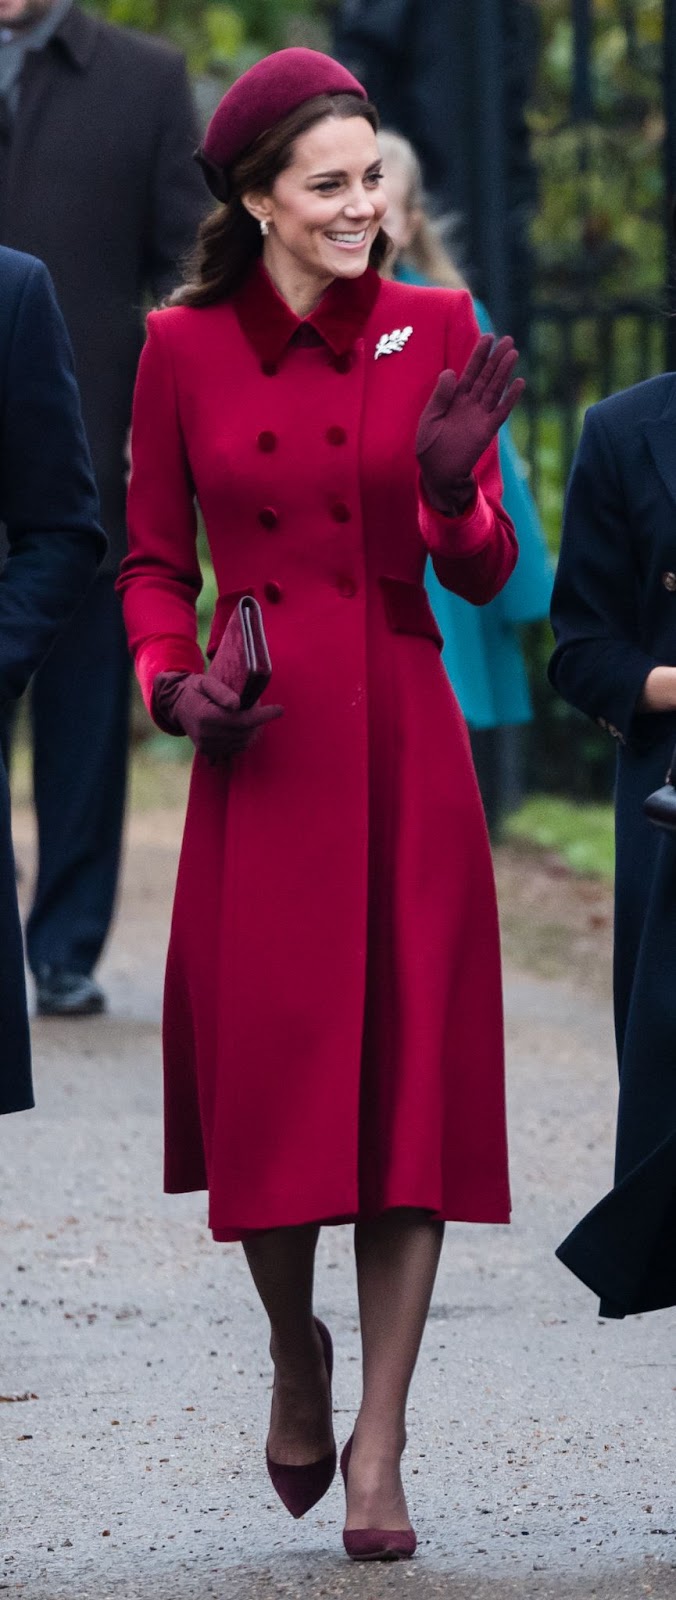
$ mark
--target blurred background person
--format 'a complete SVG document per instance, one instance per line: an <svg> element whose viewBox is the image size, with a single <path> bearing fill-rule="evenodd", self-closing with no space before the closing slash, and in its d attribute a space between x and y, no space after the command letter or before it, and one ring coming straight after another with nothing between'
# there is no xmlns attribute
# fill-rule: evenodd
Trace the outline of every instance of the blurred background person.
<svg viewBox="0 0 676 1600"><path fill-rule="evenodd" d="M35 799L39 845L37 884L27 926L27 949L40 1013L74 1015L102 1011L106 998L93 976L112 918L119 866L126 782L130 672L114 577L125 548L125 448L137 362L143 338L143 301L161 299L176 285L180 260L193 243L204 208L201 179L192 159L198 131L183 57L167 44L108 25L66 0L0 0L0 242L41 257L52 274L74 347L84 412L110 545L109 556L88 600L59 638L45 670L36 675L31 697Z"/></svg>
<svg viewBox="0 0 676 1600"><path fill-rule="evenodd" d="M441 586L429 562L426 577L427 589L445 641L443 660L470 730L474 758L489 825L494 834L500 821L500 752L497 730L529 723L533 714L525 659L519 632L520 625L545 619L549 612L553 575L544 533L528 481L527 472L507 423L499 435L500 466L504 485L503 503L516 529L520 552L516 569L501 593L485 607L475 607ZM388 206L384 223L396 250L388 266L398 281L462 289L468 287L426 209L421 165L410 142L398 134L384 129L379 136ZM481 332L492 331L489 315L480 301L473 300Z"/></svg>
<svg viewBox="0 0 676 1600"><path fill-rule="evenodd" d="M38 261L0 247L0 516L6 524L9 554L0 577L0 705L14 703L62 627L92 584L106 545L98 520L98 502L82 421L70 346L48 274ZM16 896L7 774L0 758L0 1030L0 1114L26 1109L33 1104L22 943Z"/></svg>

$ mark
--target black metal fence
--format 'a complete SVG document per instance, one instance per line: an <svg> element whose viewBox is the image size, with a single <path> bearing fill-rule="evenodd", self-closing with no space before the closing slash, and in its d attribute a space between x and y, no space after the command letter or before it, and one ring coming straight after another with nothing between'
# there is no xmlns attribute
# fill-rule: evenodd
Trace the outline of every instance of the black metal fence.
<svg viewBox="0 0 676 1600"><path fill-rule="evenodd" d="M515 423L525 458L530 463L531 484L553 547L558 543L564 492L586 409L597 400L667 369L674 320L660 306L629 299L600 305L563 306L544 302L536 308L531 323L528 356L529 382L521 417ZM615 754L608 739L554 695L546 681L546 665L552 642L547 625L531 631L529 650L536 719L527 736L524 779L526 788L566 793L577 798L609 798L612 786Z"/></svg>
<svg viewBox="0 0 676 1600"><path fill-rule="evenodd" d="M525 454L531 465L533 490L546 515L548 495L561 494L569 473L585 409L597 400L665 370L668 363L671 319L664 309L643 302L628 300L597 306L564 306L543 303L535 308L531 321L528 355L529 380L524 411L526 422Z"/></svg>
<svg viewBox="0 0 676 1600"><path fill-rule="evenodd" d="M661 52L651 57L653 113L661 114L663 126L661 177L657 169L653 180L661 186L662 198L655 192L655 222L662 221L664 244L653 294L641 299L594 293L594 256L575 263L566 296L571 304L539 303L537 292L531 307L528 356L529 378L526 449L532 468L534 488L546 515L554 477L566 484L585 409L597 399L676 366L676 279L673 268L673 204L676 199L676 0L663 0L661 11ZM585 216L589 202L589 180L594 161L594 130L609 123L600 108L597 70L598 14L592 0L569 0L569 20L572 33L572 67L566 122L576 141L578 167L576 183L580 216ZM624 33L626 73L639 61L637 0L617 0L617 34ZM626 101L630 116L637 113L629 96ZM586 280L586 290L580 281L574 290L576 276Z"/></svg>

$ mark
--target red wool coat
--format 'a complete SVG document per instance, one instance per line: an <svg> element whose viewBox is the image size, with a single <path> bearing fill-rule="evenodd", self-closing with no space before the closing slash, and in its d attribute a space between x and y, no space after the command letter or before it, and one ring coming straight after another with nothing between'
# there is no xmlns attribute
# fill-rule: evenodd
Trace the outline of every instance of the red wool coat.
<svg viewBox="0 0 676 1600"><path fill-rule="evenodd" d="M463 368L478 335L469 294L385 283L370 269L359 281L336 281L303 327L259 266L233 299L208 309L171 308L151 315L135 400L129 509L130 552L120 578L129 635L147 705L158 670L203 668L194 615L200 576L195 546L195 496L204 517L220 595L211 635L214 646L237 597L252 592L262 604L274 670L269 698L284 705L285 715L227 769L195 759L172 925L165 996L166 1188L172 1192L209 1187L211 1228L219 1240L274 1226L371 1216L393 1206L421 1207L444 1219L502 1222L509 1218L499 945L491 860L466 729L439 657L439 636L422 585L428 552L442 583L477 604L491 600L511 573L517 555L513 529L503 509L496 448L480 462L477 506L461 519L446 519L430 509L419 490L413 441L420 414L443 367ZM397 350L377 356L378 341L395 330L409 330Z"/></svg>

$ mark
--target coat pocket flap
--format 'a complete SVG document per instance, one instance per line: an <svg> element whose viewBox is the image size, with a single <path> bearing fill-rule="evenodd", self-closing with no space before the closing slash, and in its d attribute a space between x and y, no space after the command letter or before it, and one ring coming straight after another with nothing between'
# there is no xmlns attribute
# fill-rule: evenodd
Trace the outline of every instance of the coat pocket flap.
<svg viewBox="0 0 676 1600"><path fill-rule="evenodd" d="M215 654L231 615L240 601L247 595L253 595L254 591L250 588L231 592L218 597L216 604L206 650L207 659L211 660Z"/></svg>
<svg viewBox="0 0 676 1600"><path fill-rule="evenodd" d="M430 639L441 651L444 642L427 595L425 588L421 585L392 577L380 577L379 582L383 595L388 624L392 632Z"/></svg>

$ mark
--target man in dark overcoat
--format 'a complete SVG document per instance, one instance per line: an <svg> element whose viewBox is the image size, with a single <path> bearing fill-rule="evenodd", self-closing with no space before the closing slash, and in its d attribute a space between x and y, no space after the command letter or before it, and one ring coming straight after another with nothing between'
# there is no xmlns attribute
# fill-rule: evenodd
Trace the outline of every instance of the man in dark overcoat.
<svg viewBox="0 0 676 1600"><path fill-rule="evenodd" d="M0 577L0 706L13 705L56 636L92 584L107 544L98 522L98 501L83 425L70 345L48 274L40 262L0 247L0 519L5 524L9 554ZM16 895L7 774L0 761L0 1114L30 1108L32 1097L23 954Z"/></svg>
<svg viewBox="0 0 676 1600"><path fill-rule="evenodd" d="M144 303L161 299L175 286L181 259L193 244L204 208L202 179L191 157L199 136L183 57L164 43L108 25L66 0L0 0L0 242L40 256L51 272L74 347L83 407L110 548L107 562L86 603L60 637L46 671L37 674L31 697L34 750L34 782L39 841L39 872L26 934L29 963L36 977L39 1012L77 1014L102 1010L105 996L92 976L110 924L118 875L126 778L129 690L128 654L113 581L125 546L125 453L136 367L142 343Z"/></svg>

